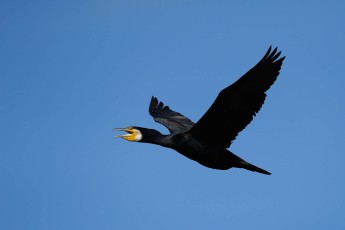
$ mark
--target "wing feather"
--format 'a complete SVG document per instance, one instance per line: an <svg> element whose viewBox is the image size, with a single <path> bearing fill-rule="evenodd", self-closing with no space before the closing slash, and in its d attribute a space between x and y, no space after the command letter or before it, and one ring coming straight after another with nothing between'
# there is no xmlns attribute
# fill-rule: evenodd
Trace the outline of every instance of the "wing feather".
<svg viewBox="0 0 345 230"><path fill-rule="evenodd" d="M164 106L163 102L159 102L157 98L153 96L150 103L149 110L150 115L154 118L155 121L163 125L172 133L176 133L186 131L190 129L194 124L192 121L181 114L170 109L169 106Z"/></svg>
<svg viewBox="0 0 345 230"><path fill-rule="evenodd" d="M207 143L219 145L225 148L229 147L240 131L242 131L253 119L253 118L263 105L266 97L266 92L276 80L280 70L283 61L285 57L278 59L281 53L282 52L278 52L276 47L272 52L270 46L269 49L261 60L249 71L234 83L221 91L214 102L208 110L197 123L193 126L189 132L196 138Z"/></svg>

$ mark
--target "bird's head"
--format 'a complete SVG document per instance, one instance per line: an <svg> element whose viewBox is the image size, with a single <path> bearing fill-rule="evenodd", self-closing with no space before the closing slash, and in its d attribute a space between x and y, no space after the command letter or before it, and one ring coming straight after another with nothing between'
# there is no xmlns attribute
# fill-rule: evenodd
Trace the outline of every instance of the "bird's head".
<svg viewBox="0 0 345 230"><path fill-rule="evenodd" d="M126 128L114 128L113 132L114 131L116 130L119 131L124 131L128 133L126 134L122 135L118 135L114 137L120 137L128 141L135 142L141 141L141 140L143 136L139 128L135 127L128 127Z"/></svg>
<svg viewBox="0 0 345 230"><path fill-rule="evenodd" d="M135 142L140 142L153 143L156 139L158 137L162 136L162 134L156 130L152 129L149 129L136 126L129 126L131 127L123 128L114 128L113 132L114 131L116 130L119 131L123 131L127 132L127 134L114 136L116 137L120 137L128 141Z"/></svg>

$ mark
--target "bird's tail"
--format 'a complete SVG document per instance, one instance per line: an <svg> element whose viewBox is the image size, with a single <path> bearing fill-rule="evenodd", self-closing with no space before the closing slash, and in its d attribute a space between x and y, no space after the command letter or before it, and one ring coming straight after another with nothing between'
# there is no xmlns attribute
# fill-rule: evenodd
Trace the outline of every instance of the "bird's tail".
<svg viewBox="0 0 345 230"><path fill-rule="evenodd" d="M241 162L237 162L236 167L241 168L242 168L255 172L257 172L268 175L271 175L271 173L266 171L266 170L260 168L247 162L243 160L239 161Z"/></svg>

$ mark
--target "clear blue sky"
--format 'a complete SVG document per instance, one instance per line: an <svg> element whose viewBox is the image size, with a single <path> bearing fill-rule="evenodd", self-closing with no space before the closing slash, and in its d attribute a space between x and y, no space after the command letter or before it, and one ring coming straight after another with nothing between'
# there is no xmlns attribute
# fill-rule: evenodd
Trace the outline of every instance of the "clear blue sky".
<svg viewBox="0 0 345 230"><path fill-rule="evenodd" d="M0 230L24 229L29 230L82 230L203 229L304 229L344 229L345 191L344 111L345 87L344 64L345 56L344 1L213 1L209 0L193 1L94 1L19 1L13 0L0 3L0 200ZM269 45L278 46L286 57L279 79L270 90L265 104L256 118L238 137L231 147L232 151L250 162L271 172L269 176L238 169L219 171L206 168L185 158L172 150L152 145L127 142L113 137L112 128L134 125L154 128L166 133L166 129L153 121L147 111L151 95L156 96L172 108L197 121L211 104L220 90L233 82L253 66L265 53Z"/></svg>

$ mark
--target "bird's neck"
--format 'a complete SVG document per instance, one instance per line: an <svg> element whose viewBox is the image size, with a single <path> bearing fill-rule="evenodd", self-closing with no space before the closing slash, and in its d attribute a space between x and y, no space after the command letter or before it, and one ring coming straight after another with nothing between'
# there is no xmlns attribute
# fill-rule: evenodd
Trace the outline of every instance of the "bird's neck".
<svg viewBox="0 0 345 230"><path fill-rule="evenodd" d="M165 147L169 147L169 145L167 144L169 144L166 140L166 135L163 135L159 136L152 137L149 139L143 139L142 142L147 143L158 145Z"/></svg>
<svg viewBox="0 0 345 230"><path fill-rule="evenodd" d="M145 131L143 133L143 137L141 141L141 142L146 143L154 144L163 146L167 147L167 138L165 138L169 135L164 135L159 132L159 131L152 129L145 129Z"/></svg>

